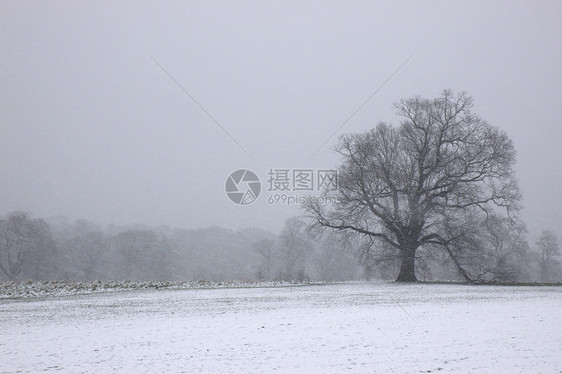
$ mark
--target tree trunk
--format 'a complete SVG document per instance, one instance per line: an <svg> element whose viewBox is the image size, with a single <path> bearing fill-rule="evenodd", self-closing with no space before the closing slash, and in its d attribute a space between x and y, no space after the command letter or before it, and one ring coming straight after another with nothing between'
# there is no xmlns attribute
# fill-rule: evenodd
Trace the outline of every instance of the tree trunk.
<svg viewBox="0 0 562 374"><path fill-rule="evenodd" d="M418 282L415 273L415 251L417 250L410 248L405 249L401 250L401 263L400 272L396 280L398 282Z"/></svg>

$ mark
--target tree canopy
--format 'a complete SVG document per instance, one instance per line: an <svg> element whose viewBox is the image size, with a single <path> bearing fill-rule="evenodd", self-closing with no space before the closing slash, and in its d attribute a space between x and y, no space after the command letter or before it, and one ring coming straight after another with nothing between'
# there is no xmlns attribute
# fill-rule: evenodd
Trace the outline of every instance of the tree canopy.
<svg viewBox="0 0 562 374"><path fill-rule="evenodd" d="M446 89L439 98L433 99L415 97L395 103L395 111L401 120L398 126L382 123L363 133L342 135L335 149L342 156L342 163L338 171L338 189L327 193L338 201L330 207L309 201L305 208L316 225L326 228L350 231L376 239L399 250L401 263L398 281L416 281L415 262L418 248L425 246L439 246L450 256L455 257L453 246L473 233L474 222L486 221L490 216L502 215L513 218L519 207L520 195L513 167L515 163L515 148L506 133L489 124L471 111L473 99L465 93L456 94Z"/></svg>

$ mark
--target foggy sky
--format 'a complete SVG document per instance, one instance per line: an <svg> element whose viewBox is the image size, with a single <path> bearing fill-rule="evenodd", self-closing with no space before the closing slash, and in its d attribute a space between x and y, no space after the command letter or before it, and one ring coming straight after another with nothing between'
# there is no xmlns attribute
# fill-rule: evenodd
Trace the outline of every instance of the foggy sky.
<svg viewBox="0 0 562 374"><path fill-rule="evenodd" d="M533 2L416 1L396 2L299 1L253 2L199 1L154 3L126 1L82 2L0 1L0 214L22 209L41 217L61 215L103 223L139 223L194 228L217 225L235 229L243 225L278 231L286 217L299 213L298 209L267 205L266 190L255 204L235 206L224 194L225 179L235 169L250 168L265 182L268 168L335 168L340 161L331 149L340 133L365 131L381 121L399 123L392 111L392 103L417 94L433 99L445 88L468 92L475 100L474 112L507 132L518 150L517 170L524 199L524 218L534 236L538 230L551 229L562 235L562 179L561 152L562 100L561 3L553 1ZM309 160L312 153L393 73L397 72L341 130ZM175 79L209 114L176 84Z"/></svg>

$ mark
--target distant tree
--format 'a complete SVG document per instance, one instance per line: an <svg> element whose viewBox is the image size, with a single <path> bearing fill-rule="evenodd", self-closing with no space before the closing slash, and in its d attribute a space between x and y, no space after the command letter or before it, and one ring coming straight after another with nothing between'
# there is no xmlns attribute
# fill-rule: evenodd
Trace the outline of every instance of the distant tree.
<svg viewBox="0 0 562 374"><path fill-rule="evenodd" d="M517 210L520 196L513 168L515 161L515 150L511 141L505 133L490 125L470 111L472 99L464 93L456 95L446 89L441 97L432 100L416 97L402 101L394 106L402 121L397 127L382 123L366 133L343 135L335 148L344 160L338 171L338 189L326 193L337 202L327 206L311 201L304 206L315 225L335 230L343 230L370 237L396 249L400 257L400 269L396 281L413 282L417 280L415 270L419 247L437 246L454 259L455 253L449 247L465 235L468 221L484 221L489 214L502 212L509 214Z"/></svg>
<svg viewBox="0 0 562 374"><path fill-rule="evenodd" d="M252 244L252 250L260 256L262 264L257 273L264 275L262 277L258 276L258 278L264 278L270 281L271 277L271 269L273 257L275 253L275 242L270 239L263 239L259 241Z"/></svg>
<svg viewBox="0 0 562 374"><path fill-rule="evenodd" d="M49 225L52 236L59 240L65 240L84 235L90 232L99 231L103 231L100 226L92 222L83 219L79 219L72 221L68 218L64 216L57 216L43 219Z"/></svg>
<svg viewBox="0 0 562 374"><path fill-rule="evenodd" d="M538 248L538 259L540 274L540 282L550 282L555 281L555 275L557 275L555 271L560 272L559 263L555 259L560 253L559 241L556 235L552 231L546 230L541 232L540 236L536 239L536 244Z"/></svg>
<svg viewBox="0 0 562 374"><path fill-rule="evenodd" d="M4 275L10 279L15 279L22 275L37 280L45 279L54 276L56 264L55 253L55 246L48 226L43 220L30 218L28 214L21 212L14 212L7 215L6 219L0 219L0 269Z"/></svg>
<svg viewBox="0 0 562 374"><path fill-rule="evenodd" d="M335 281L355 279L358 272L358 266L355 258L346 251L340 237L337 233L329 232L314 237L314 243L315 251L312 260L316 270L316 278L323 281Z"/></svg>
<svg viewBox="0 0 562 374"><path fill-rule="evenodd" d="M245 228L238 231L234 231L218 227L213 227L195 230L174 230L167 234L172 252L169 266L173 279L199 279L219 281L237 279L248 279L256 277L266 279L267 261L256 251L255 244L265 239L270 240L274 245L274 250L277 250L276 236L272 233L255 228ZM276 270L272 254L270 264L270 277L273 277ZM261 271L261 275L256 273Z"/></svg>
<svg viewBox="0 0 562 374"><path fill-rule="evenodd" d="M345 255L345 252L341 250L336 241L330 240L322 240L317 247L317 252L314 260L317 266L319 275L319 280L328 281L332 281L337 277L338 273L337 265L341 262Z"/></svg>
<svg viewBox="0 0 562 374"><path fill-rule="evenodd" d="M285 224L279 235L279 246L278 248L280 256L283 262L283 266L280 270L280 276L287 280L304 280L307 276L305 270L305 263L307 254L311 251L312 247L306 231L306 226L305 222L298 218L294 217L286 220Z"/></svg>
<svg viewBox="0 0 562 374"><path fill-rule="evenodd" d="M348 231L330 232L336 242L341 246L341 250L354 259L361 268L362 272L362 278L366 280L373 280L379 278L381 278L378 270L386 268L387 265L380 255L381 249L378 245L379 243L374 241L370 236L359 236ZM393 247L391 251L392 252L396 251ZM388 254L391 256L396 257L394 254Z"/></svg>
<svg viewBox="0 0 562 374"><path fill-rule="evenodd" d="M98 231L84 233L83 235L82 235L69 240L68 245L71 248L74 260L74 266L80 270L86 280L94 280L96 275L98 275L103 263L104 257L110 248L110 240L108 236L103 233Z"/></svg>
<svg viewBox="0 0 562 374"><path fill-rule="evenodd" d="M118 234L115 239L115 244L116 250L121 259L119 267L122 271L122 275L123 279L147 280L161 280L170 278L169 269L169 258L171 246L168 240L149 230L130 230Z"/></svg>

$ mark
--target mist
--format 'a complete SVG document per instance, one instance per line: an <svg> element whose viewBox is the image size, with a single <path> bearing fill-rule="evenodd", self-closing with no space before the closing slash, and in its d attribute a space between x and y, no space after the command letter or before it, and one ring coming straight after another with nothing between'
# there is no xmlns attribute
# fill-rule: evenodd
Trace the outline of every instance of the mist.
<svg viewBox="0 0 562 374"><path fill-rule="evenodd" d="M40 217L62 216L100 223L162 225L190 229L219 226L234 230L250 226L278 233L287 218L301 213L297 205L268 205L265 185L270 168L335 169L341 161L332 149L339 134L365 131L381 121L397 123L391 104L414 95L434 97L445 88L468 92L475 100L474 112L509 134L518 150L517 170L524 199L523 217L533 235L546 228L561 234L560 112L558 108L562 94L560 18L562 6L554 2L527 3L497 2L490 4L467 2L444 3L412 2L378 3L262 2L201 2L169 3L164 6L124 1L86 4L58 2L45 3L4 1L0 6L2 63L0 69L2 121L0 125L0 212L25 211ZM225 181L232 171L244 168L254 171L262 181L262 197L244 207L231 202L225 193Z"/></svg>

